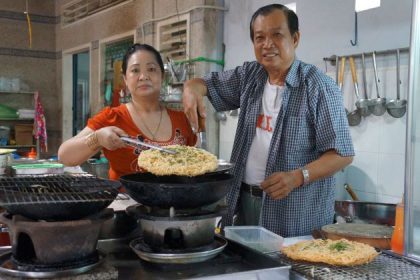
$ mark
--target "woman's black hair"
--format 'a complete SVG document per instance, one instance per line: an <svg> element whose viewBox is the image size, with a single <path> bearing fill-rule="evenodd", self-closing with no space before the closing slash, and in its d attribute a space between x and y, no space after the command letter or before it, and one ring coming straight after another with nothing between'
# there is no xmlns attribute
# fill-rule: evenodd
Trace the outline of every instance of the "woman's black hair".
<svg viewBox="0 0 420 280"><path fill-rule="evenodd" d="M162 77L164 74L164 66L163 61L159 52L153 47L147 44L142 44L136 43L129 47L125 54L123 58L122 69L124 75L126 74L128 61L132 55L136 52L141 50L145 50L150 52L155 56L156 60L158 63L162 72Z"/></svg>
<svg viewBox="0 0 420 280"><path fill-rule="evenodd" d="M253 25L255 21L256 18L261 15L264 16L269 14L275 10L279 10L283 11L287 19L290 33L292 35L299 31L299 27L298 18L295 12L287 7L281 4L272 4L261 7L257 10L253 15L250 22L250 36L252 41L254 41L254 34Z"/></svg>

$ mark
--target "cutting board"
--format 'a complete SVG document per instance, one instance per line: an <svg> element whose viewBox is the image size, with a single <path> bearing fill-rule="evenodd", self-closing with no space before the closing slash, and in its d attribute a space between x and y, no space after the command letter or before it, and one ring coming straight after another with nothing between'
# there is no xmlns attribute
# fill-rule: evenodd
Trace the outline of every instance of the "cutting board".
<svg viewBox="0 0 420 280"><path fill-rule="evenodd" d="M359 242L367 244L379 249L390 249L391 240L393 229L391 226L384 225L370 224L344 223L340 224L334 224L323 226L321 229L325 236L329 239L335 240L343 238L350 240Z"/></svg>

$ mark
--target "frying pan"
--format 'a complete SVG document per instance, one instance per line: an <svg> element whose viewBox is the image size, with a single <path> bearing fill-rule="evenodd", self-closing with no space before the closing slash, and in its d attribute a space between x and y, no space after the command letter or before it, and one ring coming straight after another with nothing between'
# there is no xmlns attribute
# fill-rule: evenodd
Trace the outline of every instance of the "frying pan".
<svg viewBox="0 0 420 280"><path fill-rule="evenodd" d="M159 176L149 173L138 173L125 175L120 178L121 183L125 186L127 192L133 199L142 204L148 206L164 208L174 207L180 209L195 208L207 205L218 201L226 195L228 188L234 177L224 170L193 177L172 175L168 176Z"/></svg>

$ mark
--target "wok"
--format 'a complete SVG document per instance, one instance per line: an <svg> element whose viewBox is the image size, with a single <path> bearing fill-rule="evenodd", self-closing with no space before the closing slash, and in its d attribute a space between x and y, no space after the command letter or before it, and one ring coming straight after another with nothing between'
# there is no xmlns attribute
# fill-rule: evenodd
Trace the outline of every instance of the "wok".
<svg viewBox="0 0 420 280"><path fill-rule="evenodd" d="M356 223L379 224L393 226L395 223L395 218L396 204L369 202L355 201L345 200L343 201L335 201L335 206L336 218L341 217L345 219L347 223Z"/></svg>
<svg viewBox="0 0 420 280"><path fill-rule="evenodd" d="M229 184L233 181L233 176L223 171L219 171L193 177L172 175L168 176L159 176L149 173L138 173L121 176L120 180L126 189L128 194L135 200L143 205L164 208L174 207L180 209L195 208L207 205L218 201L226 195Z"/></svg>

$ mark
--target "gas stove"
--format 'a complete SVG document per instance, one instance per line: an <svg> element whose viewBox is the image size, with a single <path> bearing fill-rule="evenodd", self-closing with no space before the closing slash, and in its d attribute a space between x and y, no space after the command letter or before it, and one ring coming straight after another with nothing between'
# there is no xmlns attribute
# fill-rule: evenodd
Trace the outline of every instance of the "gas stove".
<svg viewBox="0 0 420 280"><path fill-rule="evenodd" d="M249 279L289 279L289 274L290 266L284 264L275 259L243 245L231 240L227 240L227 246L215 257L201 262L177 264L173 263L168 264L160 263L155 263L142 260L130 250L121 251L108 254L107 258L107 262L118 269L119 279L129 280L133 279L146 279L150 280L159 279L216 279L220 280ZM216 238L224 238L217 235Z"/></svg>

